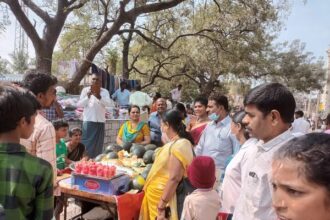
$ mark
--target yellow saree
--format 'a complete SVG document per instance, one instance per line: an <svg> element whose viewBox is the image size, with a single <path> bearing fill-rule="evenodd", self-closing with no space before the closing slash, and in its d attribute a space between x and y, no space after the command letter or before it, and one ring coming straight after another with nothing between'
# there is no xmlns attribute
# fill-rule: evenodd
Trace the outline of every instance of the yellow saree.
<svg viewBox="0 0 330 220"><path fill-rule="evenodd" d="M171 154L177 158L181 162L184 169L184 175L187 176L187 169L188 165L192 162L193 158L192 147L191 143L186 139L179 139L179 140L170 142L166 144L156 152L156 158L154 163L151 169L147 179L144 187L145 195L142 204L140 212L140 220L155 220L157 213L157 206L163 193L163 191L169 179L169 159ZM170 220L178 220L176 200L176 194L170 199L169 204L171 211L171 215Z"/></svg>

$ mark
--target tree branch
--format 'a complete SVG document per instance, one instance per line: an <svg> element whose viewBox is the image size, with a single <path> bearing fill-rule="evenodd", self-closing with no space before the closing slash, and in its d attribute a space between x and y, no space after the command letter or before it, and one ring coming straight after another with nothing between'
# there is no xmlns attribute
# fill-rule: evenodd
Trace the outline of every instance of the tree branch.
<svg viewBox="0 0 330 220"><path fill-rule="evenodd" d="M213 0L213 1L216 5L220 14L222 13L222 11L220 5L217 1L218 0Z"/></svg>
<svg viewBox="0 0 330 220"><path fill-rule="evenodd" d="M123 0L121 1L120 2L120 9L119 10L120 14L124 14L125 12L125 8L127 4L128 4L130 0Z"/></svg>
<svg viewBox="0 0 330 220"><path fill-rule="evenodd" d="M75 1L76 3L76 0L72 0L72 1L68 3L68 5L72 5L72 6L67 8L65 11L66 14L68 14L73 11L73 10L78 9L84 6L89 0L81 0L78 4L74 5L73 4Z"/></svg>
<svg viewBox="0 0 330 220"><path fill-rule="evenodd" d="M47 12L43 10L37 5L32 1L30 0L23 0L24 4L27 6L38 16L46 23L49 24L51 22L51 18Z"/></svg>
<svg viewBox="0 0 330 220"><path fill-rule="evenodd" d="M172 60L170 61L180 58L177 56L170 56L166 58L160 61L161 60L157 60L153 59L158 63L152 68L149 75L148 72L143 72L134 66L131 68L133 69L138 73L145 76L150 76L149 78L149 82L143 85L142 88L148 87L154 83L156 78L160 78L169 81L171 81L173 78L181 76L188 76L186 72L188 70L184 67L182 71L182 72L178 74L174 74L170 76L165 76L161 74L161 69L165 69L165 71L170 72L164 67L173 63L167 61Z"/></svg>
<svg viewBox="0 0 330 220"><path fill-rule="evenodd" d="M18 1L19 0L4 0L3 2L7 3L11 10L22 27L32 42L35 48L37 49L41 47L41 40L36 30L28 18L23 11Z"/></svg>
<svg viewBox="0 0 330 220"><path fill-rule="evenodd" d="M228 53L232 54L231 52L226 49L225 48L220 41L209 36L205 34L201 34L204 32L216 32L215 30L211 29L203 29L194 33L183 34L176 37L167 47L162 45L149 37L148 37L139 30L135 29L123 29L118 32L118 34L121 34L125 32L134 32L138 34L140 36L146 41L151 43L157 46L162 49L167 50L168 50L181 38L192 36L198 36L206 38L218 44L222 50Z"/></svg>
<svg viewBox="0 0 330 220"><path fill-rule="evenodd" d="M139 56L141 55L139 54L137 54L137 55L133 57L133 60L129 69L128 68L128 72L131 72L133 70L134 66L134 65L137 61Z"/></svg>
<svg viewBox="0 0 330 220"><path fill-rule="evenodd" d="M131 19L133 19L139 16L139 15L152 12L165 10L176 6L177 5L181 3L186 0L172 0L170 1L160 2L156 3L143 5L139 7L134 8L125 13L127 14L127 16Z"/></svg>
<svg viewBox="0 0 330 220"><path fill-rule="evenodd" d="M160 44L154 40L150 38L143 34L140 30L134 29L122 29L124 30L120 30L118 33L118 35L122 35L120 34L128 32L130 33L134 32L141 36L144 40L153 44L163 49L169 49L169 48L164 46Z"/></svg>
<svg viewBox="0 0 330 220"><path fill-rule="evenodd" d="M101 29L99 32L97 37L96 40L97 41L101 38L102 34L106 31L108 22L108 8L110 1L105 2L102 0L101 2L104 8L104 13L103 20L104 18L103 23Z"/></svg>

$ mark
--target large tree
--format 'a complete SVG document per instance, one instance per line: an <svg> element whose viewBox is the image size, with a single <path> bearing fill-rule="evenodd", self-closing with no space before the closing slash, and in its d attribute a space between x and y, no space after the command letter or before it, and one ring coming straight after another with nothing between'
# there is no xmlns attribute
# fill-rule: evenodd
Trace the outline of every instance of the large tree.
<svg viewBox="0 0 330 220"><path fill-rule="evenodd" d="M149 79L145 86L149 85L158 78L171 80L177 77L184 77L197 85L201 93L210 94L214 89L224 87L221 78L230 74L239 78L245 76L254 69L261 68L258 59L268 52L273 38L273 31L279 27L279 21L277 14L279 9L269 0L232 1L228 0L219 0L211 2L206 2L202 4L197 4L189 8L183 8L175 14L163 15L156 15L142 31L138 30L132 30L148 43L141 43L140 50L132 57L146 58L135 61L132 66L132 71L148 77ZM145 60L149 61L149 67L145 65ZM164 22L164 18L168 18L168 22Z"/></svg>
<svg viewBox="0 0 330 220"><path fill-rule="evenodd" d="M313 90L322 90L325 83L326 72L324 68L324 61L320 58L316 59L311 52L305 52L305 44L298 40L294 40L291 44L284 43L279 51L276 55L273 63L274 69L273 67L274 72L269 76L271 81L277 80L298 91L302 91L309 92Z"/></svg>
<svg viewBox="0 0 330 220"><path fill-rule="evenodd" d="M45 2L46 11L36 1L26 0L21 1L40 18L44 24L44 28L41 37L36 27L23 11L21 6L18 0L0 0L0 2L6 3L25 31L34 46L36 57L36 69L45 73L51 73L52 59L55 46L68 16L73 10L81 8L87 3L94 6L97 1L98 11L94 11L103 17L101 25L93 27L98 31L92 45L88 50L78 70L71 81L67 83L67 88L71 88L76 87L87 72L93 60L98 53L119 31L125 24L129 24L136 20L141 15L168 9L174 7L185 0L151 1L137 1L123 0L118 2L107 0L87 1L89 0L65 0L49 1ZM95 9L92 7L85 10Z"/></svg>
<svg viewBox="0 0 330 220"><path fill-rule="evenodd" d="M84 5L86 1L72 0L58 0L57 3L50 1L41 3L48 9L44 10L36 1L28 0L22 0L22 3L32 11L44 24L42 33L41 34L36 30L41 26L38 22L38 26L33 19L33 17L28 17L24 12L18 0L0 0L0 2L6 3L9 7L11 11L20 24L31 41L33 45L35 51L36 57L36 69L41 72L51 74L52 58L54 49L63 27L68 16L74 9L78 9Z"/></svg>
<svg viewBox="0 0 330 220"><path fill-rule="evenodd" d="M108 42L115 36L120 33L121 28L125 28L127 25L129 26L135 22L140 15L146 14L159 11L165 10L176 6L185 0L178 0L160 1L156 2L152 1L138 1L132 2L129 0L124 0L119 2L119 4L108 0L100 0L101 3L100 6L99 14L103 16L102 24L93 28L97 30L97 34L93 44L86 53L86 55L83 60L72 80L67 84L67 88L72 88L79 84L81 80L85 75L91 65L91 63L100 50L107 45Z"/></svg>
<svg viewBox="0 0 330 220"><path fill-rule="evenodd" d="M196 84L202 94L209 94L215 90L223 89L226 82L234 81L248 84L255 80L264 81L276 80L286 84L292 88L301 91L308 91L312 89L319 89L324 78L324 71L321 60L314 60L310 53L305 52L300 43L295 41L288 47L275 47L273 42L281 26L281 21L278 16L279 12L285 10L286 4L274 5L272 1L264 0L237 1L219 0L199 5L195 5L193 13L188 8L188 16L182 16L183 10L179 11L178 16L158 14L143 28L143 32L137 29L128 31L133 31L144 40L136 40L131 53L131 74L137 74L145 78L145 86L153 85L157 78L177 82L184 79ZM167 22L163 21L168 17Z"/></svg>

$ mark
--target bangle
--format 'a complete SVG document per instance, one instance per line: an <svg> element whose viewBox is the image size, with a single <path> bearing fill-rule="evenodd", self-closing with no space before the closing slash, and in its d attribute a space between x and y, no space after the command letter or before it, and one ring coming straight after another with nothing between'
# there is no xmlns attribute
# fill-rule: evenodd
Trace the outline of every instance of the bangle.
<svg viewBox="0 0 330 220"><path fill-rule="evenodd" d="M158 206L157 207L158 211L164 211L165 209L165 207L161 208Z"/></svg>

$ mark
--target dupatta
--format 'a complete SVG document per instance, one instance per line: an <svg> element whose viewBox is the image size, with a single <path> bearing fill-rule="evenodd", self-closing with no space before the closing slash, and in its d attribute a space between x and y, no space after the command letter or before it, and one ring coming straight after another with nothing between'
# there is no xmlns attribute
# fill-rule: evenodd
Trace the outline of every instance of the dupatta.
<svg viewBox="0 0 330 220"><path fill-rule="evenodd" d="M129 127L129 122L125 122L123 130L123 141L127 143L130 142L130 143L134 142L135 139L143 127L146 123L141 121L142 122L139 122L136 129L132 129L130 125Z"/></svg>

